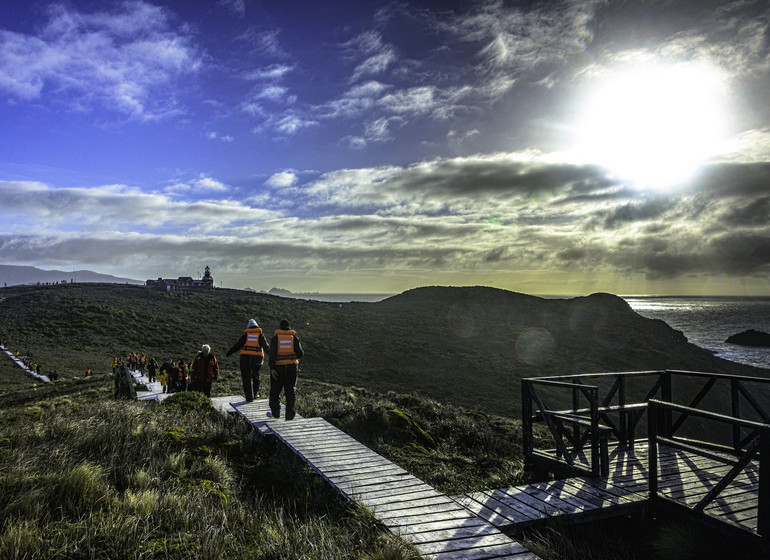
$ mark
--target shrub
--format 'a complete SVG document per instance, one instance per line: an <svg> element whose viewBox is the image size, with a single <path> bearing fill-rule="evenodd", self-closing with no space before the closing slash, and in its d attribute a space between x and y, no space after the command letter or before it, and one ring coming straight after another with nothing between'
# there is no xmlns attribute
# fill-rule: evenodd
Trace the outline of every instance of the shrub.
<svg viewBox="0 0 770 560"><path fill-rule="evenodd" d="M195 411L209 409L213 408L213 403L211 399L202 393L197 391L188 391L173 394L172 396L164 400L162 404L170 409L182 412Z"/></svg>

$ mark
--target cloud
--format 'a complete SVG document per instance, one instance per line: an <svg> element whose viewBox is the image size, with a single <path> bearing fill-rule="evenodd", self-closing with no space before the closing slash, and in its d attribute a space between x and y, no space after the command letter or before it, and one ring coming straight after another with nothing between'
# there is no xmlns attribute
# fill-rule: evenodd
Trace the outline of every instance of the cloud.
<svg viewBox="0 0 770 560"><path fill-rule="evenodd" d="M265 181L266 185L273 188L281 188L290 187L296 184L298 180L297 174L293 171L286 170L286 171L279 172L274 174Z"/></svg>
<svg viewBox="0 0 770 560"><path fill-rule="evenodd" d="M280 79L284 77L294 70L294 65L280 64L276 63L266 67L262 67L252 70L243 73L243 77L248 80L262 81L267 80L272 81Z"/></svg>
<svg viewBox="0 0 770 560"><path fill-rule="evenodd" d="M196 194L202 192L221 193L229 188L222 183L202 174L192 182L172 185L168 194L146 193L137 188L124 185L105 185L89 188L66 188L58 189L39 183L11 181L0 181L0 197L3 201L0 216L7 232L15 228L21 231L34 229L34 225L42 220L52 229L61 228L68 229L86 226L91 230L121 229L129 233L139 226L152 229L168 227L177 228L214 229L245 221L257 222L276 215L266 210L253 208L237 202L224 200L212 201L198 198ZM188 199L180 199L185 193Z"/></svg>
<svg viewBox="0 0 770 560"><path fill-rule="evenodd" d="M368 58L356 66L350 81L356 81L365 76L370 76L383 73L395 62L396 58L394 51L392 49L388 49L383 52L379 53Z"/></svg>
<svg viewBox="0 0 770 560"><path fill-rule="evenodd" d="M556 62L583 51L592 43L594 35L592 27L596 10L604 3L600 0L585 1L581 0L562 0L528 10L516 7L510 7L499 1L483 4L477 11L441 21L440 26L465 41L480 45L479 55L485 63L487 70L495 72L499 69L519 72L533 69L541 65Z"/></svg>
<svg viewBox="0 0 770 560"><path fill-rule="evenodd" d="M279 119L275 123L275 128L277 132L287 135L292 135L304 128L316 126L319 124L318 121L305 119L300 115L289 113Z"/></svg>
<svg viewBox="0 0 770 560"><path fill-rule="evenodd" d="M209 140L215 141L219 141L229 143L234 141L234 137L231 135L222 135L214 131L209 132L205 133L205 137Z"/></svg>
<svg viewBox="0 0 770 560"><path fill-rule="evenodd" d="M162 8L138 1L123 4L112 12L81 13L56 4L50 8L48 22L37 36L8 31L0 31L0 89L19 100L54 99L71 110L88 111L98 106L140 120L158 119L181 111L175 95L175 86L179 78L195 73L202 68L202 58L187 32L172 28L168 13Z"/></svg>

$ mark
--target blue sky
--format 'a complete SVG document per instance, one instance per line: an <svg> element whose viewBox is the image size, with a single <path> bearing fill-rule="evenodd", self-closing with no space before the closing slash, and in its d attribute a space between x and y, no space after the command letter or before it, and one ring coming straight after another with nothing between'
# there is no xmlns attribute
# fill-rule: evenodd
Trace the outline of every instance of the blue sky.
<svg viewBox="0 0 770 560"><path fill-rule="evenodd" d="M420 285L488 285L530 293L770 294L770 104L770 6L764 1L619 2L607 1L497 2L274 2L253 0L5 2L0 12L0 263L69 270L86 269L139 279L195 275L208 264L219 286L330 292L397 292Z"/></svg>

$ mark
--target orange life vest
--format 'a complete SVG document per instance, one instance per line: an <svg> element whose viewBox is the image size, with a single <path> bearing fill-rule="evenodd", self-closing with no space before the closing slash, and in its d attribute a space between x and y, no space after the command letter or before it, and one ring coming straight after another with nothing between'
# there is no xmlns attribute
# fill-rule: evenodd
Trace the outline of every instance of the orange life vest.
<svg viewBox="0 0 770 560"><path fill-rule="evenodd" d="M273 332L277 339L278 348L277 348L275 365L280 365L299 364L299 361L294 351L294 335L297 333L293 330L277 330Z"/></svg>
<svg viewBox="0 0 770 560"><path fill-rule="evenodd" d="M178 364L177 367L178 371L178 375L177 379L180 381L188 380L189 378L189 370L187 364Z"/></svg>
<svg viewBox="0 0 770 560"><path fill-rule="evenodd" d="M258 328L250 328L244 329L247 339L244 345L240 350L240 354L245 355L252 355L264 357L264 352L259 343L259 338L262 333L262 329L257 327Z"/></svg>

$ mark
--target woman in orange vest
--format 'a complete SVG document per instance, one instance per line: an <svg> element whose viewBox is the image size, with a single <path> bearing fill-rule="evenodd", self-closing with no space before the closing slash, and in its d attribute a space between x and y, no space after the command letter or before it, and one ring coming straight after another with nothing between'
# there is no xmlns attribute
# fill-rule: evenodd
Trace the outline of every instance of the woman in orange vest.
<svg viewBox="0 0 770 560"><path fill-rule="evenodd" d="M280 395L283 390L286 400L286 420L292 420L295 416L295 388L299 367L299 360L303 357L304 353L299 339L287 320L282 320L279 329L274 331L274 335L271 340L269 355L269 365L271 374L270 383L269 405L271 410L267 413L268 417L280 418Z"/></svg>
<svg viewBox="0 0 770 560"><path fill-rule="evenodd" d="M246 328L240 338L226 353L227 357L240 350L240 366L245 398L249 403L259 396L259 374L264 358L265 351L269 352L270 348L263 334L262 330L254 319L250 319Z"/></svg>

